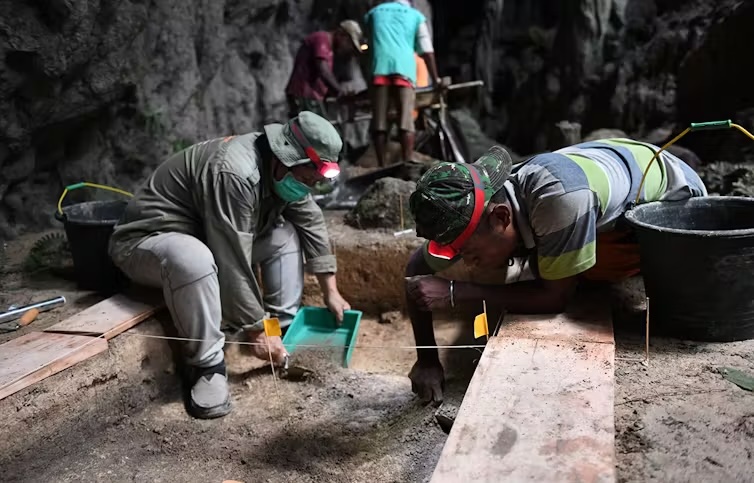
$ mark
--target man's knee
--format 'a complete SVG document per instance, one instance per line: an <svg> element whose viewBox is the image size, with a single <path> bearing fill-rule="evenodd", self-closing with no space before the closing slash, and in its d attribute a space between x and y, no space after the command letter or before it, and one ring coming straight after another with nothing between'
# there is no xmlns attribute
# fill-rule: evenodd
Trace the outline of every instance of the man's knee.
<svg viewBox="0 0 754 483"><path fill-rule="evenodd" d="M163 276L173 289L189 284L217 273L217 269L213 254L207 246L195 237L183 236L178 239L170 240L170 246L165 248L161 261Z"/></svg>

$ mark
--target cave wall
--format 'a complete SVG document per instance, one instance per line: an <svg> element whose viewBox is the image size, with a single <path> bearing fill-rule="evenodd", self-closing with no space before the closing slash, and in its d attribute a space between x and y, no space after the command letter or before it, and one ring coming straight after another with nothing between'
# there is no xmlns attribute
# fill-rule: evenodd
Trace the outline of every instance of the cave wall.
<svg viewBox="0 0 754 483"><path fill-rule="evenodd" d="M83 180L104 183L132 190L169 154L201 139L260 129L265 122L284 120L285 111L284 89L300 39L317 28L331 28L342 18L360 19L375 0L0 0L0 227L0 239L57 224L52 217L56 200L65 185ZM661 142L690 122L729 117L754 130L754 104L749 86L753 68L746 49L754 43L754 0L418 0L417 7L430 17L441 74L460 80L483 79L487 85L473 111L486 135L524 155L551 148L600 128L620 129L635 137ZM735 134L701 133L685 140L705 161L754 159L754 150ZM110 195L80 189L70 195L73 201Z"/></svg>
<svg viewBox="0 0 754 483"><path fill-rule="evenodd" d="M458 33L438 46L442 69L460 80L483 79L488 89L477 110L487 134L522 154L557 148L560 137L550 135L557 122L565 121L580 125L582 135L599 128L620 129L635 137L661 142L693 121L733 118L752 129L754 121L750 79L754 78L746 49L753 44L754 2L746 0L469 0L459 6L458 2L433 1L436 29ZM687 138L705 161L724 156L735 162L748 155L745 148L720 151L721 146ZM703 134L703 140L715 135Z"/></svg>
<svg viewBox="0 0 754 483"><path fill-rule="evenodd" d="M92 181L133 191L166 156L192 143L212 137L258 130L267 122L284 120L286 109L284 90L300 40L315 29L332 28L345 17L360 21L375 0L37 0L0 0L0 235L5 239L27 230L37 230L58 224L53 217L55 204L64 186L80 181ZM83 188L70 194L72 201L111 196ZM420 0L418 7L429 15L428 3Z"/></svg>

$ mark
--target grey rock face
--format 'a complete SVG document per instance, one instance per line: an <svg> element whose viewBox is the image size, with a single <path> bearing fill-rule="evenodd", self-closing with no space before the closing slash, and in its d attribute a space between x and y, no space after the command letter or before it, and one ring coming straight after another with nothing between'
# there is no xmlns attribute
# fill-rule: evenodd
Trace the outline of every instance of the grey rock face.
<svg viewBox="0 0 754 483"><path fill-rule="evenodd" d="M745 111L754 107L754 101L745 79L752 79L751 64L742 58L736 45L754 45L754 3L735 0L706 1L628 0L571 1L545 0L480 0L456 3L436 0L433 4L435 18L443 20L446 38L442 46L441 69L457 78L480 78L486 82L487 92L479 110L486 134L522 153L538 152L552 147L552 127L563 120L580 124L584 133L607 127L622 130L632 137L643 138L661 127L677 134L690 123L735 117L741 122L751 122ZM700 136L685 141L704 159L711 159L726 150L727 135ZM744 138L727 159L742 160ZM710 143L712 136L722 140Z"/></svg>
<svg viewBox="0 0 754 483"><path fill-rule="evenodd" d="M11 224L20 231L43 228L53 223L52 212L64 185L82 181L102 183L133 191L168 154L204 139L262 129L264 123L284 120L286 109L284 90L300 40L315 29L332 29L342 17L361 20L372 1L318 0L169 0L158 2L131 0L57 0L49 2L0 1L0 124L0 224ZM83 189L70 193L71 202L111 195ZM0 233L13 233L7 226L0 226Z"/></svg>
<svg viewBox="0 0 754 483"><path fill-rule="evenodd" d="M414 222L409 209L409 197L416 187L416 182L387 177L377 180L371 185L360 199L355 207L345 217L345 222L349 225L359 229L376 228L404 229L414 227ZM400 226L403 219L403 227Z"/></svg>

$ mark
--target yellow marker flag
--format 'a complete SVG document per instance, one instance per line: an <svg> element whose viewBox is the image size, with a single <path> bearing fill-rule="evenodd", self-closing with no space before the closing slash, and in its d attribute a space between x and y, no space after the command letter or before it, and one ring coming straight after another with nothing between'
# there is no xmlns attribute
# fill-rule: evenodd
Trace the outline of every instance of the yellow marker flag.
<svg viewBox="0 0 754 483"><path fill-rule="evenodd" d="M265 335L269 337L276 336L282 336L282 333L278 318L271 318L269 319L265 319L263 320Z"/></svg>
<svg viewBox="0 0 754 483"><path fill-rule="evenodd" d="M488 330L488 326L487 317L486 313L483 313L476 316L474 322L474 337L479 338L489 334Z"/></svg>

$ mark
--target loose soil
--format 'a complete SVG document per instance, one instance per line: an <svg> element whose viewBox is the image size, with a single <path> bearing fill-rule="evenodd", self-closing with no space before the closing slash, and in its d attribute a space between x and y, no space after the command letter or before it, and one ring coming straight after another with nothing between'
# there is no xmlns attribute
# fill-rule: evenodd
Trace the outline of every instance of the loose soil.
<svg viewBox="0 0 754 483"><path fill-rule="evenodd" d="M357 344L370 347L355 350L349 370L335 364L336 354L325 350L296 352L290 379L273 379L269 366L245 357L236 345L227 349L234 408L228 417L211 421L194 420L185 412L182 388L166 342L143 337L163 333L162 324L169 324L165 313L112 340L109 351L0 401L3 413L0 469L3 481L221 481L228 479L250 482L415 482L428 481L447 437L434 421L434 408L423 406L414 399L406 375L414 360L413 350L398 347L414 343L407 318L391 316L391 323L379 324L379 313L401 306L400 270L387 267L391 257L404 259L418 243L415 239L396 239L386 232L353 233L336 218L329 219L340 264L350 270L339 277L355 308L367 307ZM723 379L715 370L728 365L754 374L754 341L723 344L707 344L652 338L648 368L636 361L643 357L643 286L639 278L614 289L616 340L616 450L619 481L754 481L754 395ZM9 262L0 287L0 305L19 304L65 293L70 301L65 307L42 315L29 327L0 337L0 342L32 330L40 330L101 299L97 295L77 291L72 283L40 272L32 277L13 270L37 235L8 243ZM448 375L446 402L450 407L460 404L480 353L474 350L445 350L441 352ZM438 344L468 343L471 332L453 317L438 322ZM307 300L321 305L309 279ZM362 259L361 273L349 268ZM391 276L380 275L384 267Z"/></svg>

